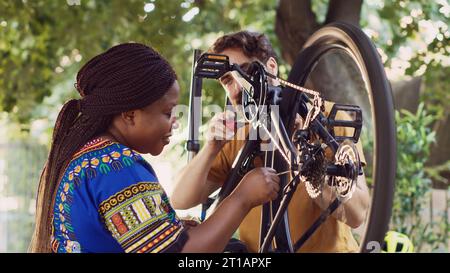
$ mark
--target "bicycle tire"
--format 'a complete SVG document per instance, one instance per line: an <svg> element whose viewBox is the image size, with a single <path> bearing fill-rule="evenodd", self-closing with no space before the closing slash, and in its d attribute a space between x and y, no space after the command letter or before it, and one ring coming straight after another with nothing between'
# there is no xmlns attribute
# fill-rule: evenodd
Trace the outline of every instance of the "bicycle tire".
<svg viewBox="0 0 450 273"><path fill-rule="evenodd" d="M373 176L374 186L372 190L372 197L367 220L367 226L360 244L360 252L378 251L382 243L390 221L394 190L396 166L396 129L394 115L394 109L391 88L386 76L385 71L375 46L359 27L341 22L335 22L321 28L308 39L298 55L287 80L292 83L304 86L314 67L325 53L335 48L343 48L348 51L359 68L368 85L368 95L371 102L371 112L374 118L373 127L374 137ZM289 133L292 134L294 125L295 116L299 109L298 105L303 102L303 95L289 88L285 88L280 108L284 123ZM376 245L370 242L377 242Z"/></svg>

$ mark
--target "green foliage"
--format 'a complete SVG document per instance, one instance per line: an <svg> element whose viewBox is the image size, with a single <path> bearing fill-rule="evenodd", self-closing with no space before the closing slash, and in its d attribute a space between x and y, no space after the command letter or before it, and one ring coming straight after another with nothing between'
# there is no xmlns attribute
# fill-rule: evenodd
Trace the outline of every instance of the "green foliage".
<svg viewBox="0 0 450 273"><path fill-rule="evenodd" d="M0 106L0 110L12 113L18 122L26 123L31 118L39 118L41 112L35 109L44 99L55 91L55 86L63 82L74 82L75 74L82 64L95 55L117 43L129 41L143 42L152 45L170 60L180 77L180 83L183 91L181 103L187 103L192 49L197 48L206 50L217 37L225 33L242 29L250 29L267 33L278 54L280 50L274 29L275 16L277 1L266 0L236 1L221 0L213 1L175 0L171 1L153 0L149 1L139 0L120 1L92 0L80 0L80 5L74 5L75 1L11 1L0 2ZM386 65L390 65L391 58L397 55L400 46L408 46L419 34L420 20L443 21L447 18L441 10L443 6L442 1L408 0L410 1L384 1L373 11L373 5L363 2L362 27L372 26L368 20L378 13L383 25L376 30L381 34L371 37L374 41L388 56ZM432 40L425 51L418 52L412 60L407 73L411 74L423 65L440 65L439 61L430 54L448 55L448 31L440 24L439 35ZM327 10L328 0L321 0L310 3L320 23L324 20ZM207 97L212 101L221 103L224 93L205 86ZM412 18L412 22L403 27L399 22L406 16L410 16L411 10L421 10L420 14ZM183 21L183 15L197 8L199 13L188 21ZM75 90L71 87L62 98L77 97ZM281 61L281 75L286 77L289 68ZM154 5L154 9L148 12L144 12L144 6L147 2Z"/></svg>
<svg viewBox="0 0 450 273"><path fill-rule="evenodd" d="M398 151L397 157L396 198L394 204L394 209L393 214L399 217L394 220L400 220L400 223L404 223L406 218L410 216L410 212L420 211L423 204L419 201L429 190L430 182L424 171L424 165L429 153L429 147L434 140L435 134L429 130L428 126L433 120L434 117L427 115L422 103L416 115L404 110L400 113L396 111Z"/></svg>
<svg viewBox="0 0 450 273"><path fill-rule="evenodd" d="M435 133L430 130L429 125L434 121L435 116L429 114L424 108L423 102L419 107L418 111L414 114L404 110L400 113L396 111L397 133L397 164L396 185L391 224L391 229L407 234L412 240L416 248L416 251L420 251L427 243L430 248L437 248L440 243L445 243L443 237L448 236L445 228L437 231L430 228L433 223L424 223L421 215L428 201L431 188L431 180L425 171L425 163L429 156L430 146L435 140Z"/></svg>
<svg viewBox="0 0 450 273"><path fill-rule="evenodd" d="M421 101L425 102L428 110L433 114L437 115L438 120L449 114L450 104L448 88L450 84L449 71L450 50L449 9L449 3L445 0L430 1L422 0L411 0L385 1L374 0L365 2L362 12L361 25L369 35L381 53L384 65L388 70L388 75L393 80L406 79L410 76L423 76L422 96Z"/></svg>
<svg viewBox="0 0 450 273"><path fill-rule="evenodd" d="M182 89L182 103L187 103L192 51L193 48L207 49L215 38L223 33L248 28L267 33L276 46L273 21L276 2L267 0L239 1L183 1L179 0L169 1L148 1L155 5L152 11L144 12L146 1L138 0L123 1L89 0L80 0L80 5L68 5L77 1L1 1L0 6L0 91L0 110L11 112L18 122L26 122L31 118L36 116L34 106L40 103L54 91L54 86L65 81L74 82L75 74L82 64L95 55L118 43L130 41L142 42L151 45L169 59L179 75ZM223 92L205 92L214 100L223 99ZM188 21L183 15L198 8L198 14ZM65 98L78 96L73 88L66 91Z"/></svg>
<svg viewBox="0 0 450 273"><path fill-rule="evenodd" d="M438 29L438 34L430 40L427 49L429 52L445 54L448 55L449 51L448 43L450 37L444 33L448 30L445 23L448 22L448 16L443 11L444 6L443 1L409 0L402 0L400 1L383 1L383 5L378 11L380 18L390 23L388 28L389 35L382 37L391 40L389 43L385 42L385 52L391 57L397 55L399 47L406 44L409 40L414 39L421 35L427 33L420 33L428 22L442 22L437 24ZM412 65L408 73L409 74L418 69L421 64L425 63L424 58L428 52L420 52L412 61ZM431 60L436 63L439 60ZM426 31L431 31L431 29L426 29Z"/></svg>
<svg viewBox="0 0 450 273"><path fill-rule="evenodd" d="M425 170L428 176L435 180L448 185L449 183L448 179L447 179L441 175L444 172L450 172L450 160L446 162L437 166L427 167Z"/></svg>
<svg viewBox="0 0 450 273"><path fill-rule="evenodd" d="M430 112L435 115L437 119L441 119L445 118L445 115L448 115L450 110L450 94L449 90L450 82L450 66L444 67L437 65L428 66L428 72L424 75L425 85L424 92L423 90L421 100L425 102Z"/></svg>

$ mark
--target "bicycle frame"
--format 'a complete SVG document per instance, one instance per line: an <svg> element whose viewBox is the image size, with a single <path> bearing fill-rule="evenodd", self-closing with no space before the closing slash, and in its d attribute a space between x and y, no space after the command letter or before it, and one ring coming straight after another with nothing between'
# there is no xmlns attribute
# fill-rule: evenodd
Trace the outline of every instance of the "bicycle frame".
<svg viewBox="0 0 450 273"><path fill-rule="evenodd" d="M193 68L193 84L191 84L191 96L202 93L194 88L202 88L198 81L203 78L218 79L230 71L236 71L255 88L254 92L260 95L263 101L259 106L267 106L270 118L269 122L275 126L276 136L271 135L267 125L260 122L259 118L251 120L252 126L264 129L271 138L281 157L287 165L291 174L292 180L285 185L279 197L280 202L273 219L260 245L260 252L267 252L270 247L283 216L286 215L287 208L298 185L306 179L301 175L310 166L304 162L298 162L298 156L299 152L295 147L288 134L282 117L270 110L273 105L279 105L282 91L288 92L294 85L284 81L285 87L284 91L281 87L269 86L267 78L277 78L266 72L264 66L257 62L253 63L253 75L248 75L237 65L229 63L227 56L216 54L205 54L194 60L196 64ZM326 126L346 126L355 128L355 134L352 139L355 143L358 139L362 123L361 112L358 119L353 122L341 122L333 120L337 109L332 114L330 120L324 116L319 105L313 118L312 110L308 109L307 104L312 102L303 92L294 109L308 124L305 129L317 135L335 154L342 140L330 133ZM261 140L249 140L247 135L246 142L239 157L235 163L227 180L221 190L219 196L219 203L228 196L241 179L251 168L251 163L258 152L257 146L260 144ZM288 246L290 252L296 252L328 217L338 208L341 203L337 197L293 246L291 241ZM327 175L350 177L349 170L345 166L331 165L326 168ZM201 110L190 104L190 117L194 116ZM351 111L358 111L357 106L342 107ZM320 99L315 95L313 105ZM309 92L307 88L297 87L304 89L299 91ZM280 139L281 145L276 143L276 139ZM361 167L357 174L363 173ZM193 141L190 136L188 143Z"/></svg>

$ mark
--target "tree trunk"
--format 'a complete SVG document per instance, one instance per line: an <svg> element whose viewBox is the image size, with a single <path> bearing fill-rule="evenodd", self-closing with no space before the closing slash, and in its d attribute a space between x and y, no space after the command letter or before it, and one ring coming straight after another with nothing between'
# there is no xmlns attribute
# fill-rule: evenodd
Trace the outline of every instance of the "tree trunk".
<svg viewBox="0 0 450 273"><path fill-rule="evenodd" d="M420 93L422 82L422 77L414 77L413 79L394 82L391 82L392 92L393 92L394 104L395 109L399 110L401 109L405 109L413 113L417 111L419 103Z"/></svg>
<svg viewBox="0 0 450 273"><path fill-rule="evenodd" d="M281 0L277 9L276 14L275 31L280 42L282 56L285 61L291 65L293 64L297 55L310 35L323 25L317 21L315 13L312 10L310 0ZM360 15L362 4L362 0L349 0L345 1L337 0L330 0L325 23L326 24L337 21L342 21L354 24L359 26Z"/></svg>
<svg viewBox="0 0 450 273"><path fill-rule="evenodd" d="M361 106L364 112L363 114L368 118L369 103L366 95L357 90L365 90L356 66L352 65L350 60L344 54L334 53L324 56L311 73L307 83L307 87L320 91L324 99L340 103L349 104L355 104ZM306 0L281 0L277 10L276 25L276 32L281 44L283 57L285 61L292 65L295 61L297 55L310 35L323 25L316 21L316 16L311 8L311 2ZM336 21L342 21L359 26L360 15L362 4L362 0L350 0L346 1L330 0L327 12L325 23L326 24Z"/></svg>
<svg viewBox="0 0 450 273"><path fill-rule="evenodd" d="M338 21L350 23L359 26L360 16L362 5L362 0L348 0L344 1L340 0L330 0L326 17L325 24Z"/></svg>
<svg viewBox="0 0 450 273"><path fill-rule="evenodd" d="M311 0L281 0L277 9L276 14L275 31L280 42L282 56L285 61L291 65L293 64L299 51L310 35L320 27L316 20L316 16L311 8Z"/></svg>

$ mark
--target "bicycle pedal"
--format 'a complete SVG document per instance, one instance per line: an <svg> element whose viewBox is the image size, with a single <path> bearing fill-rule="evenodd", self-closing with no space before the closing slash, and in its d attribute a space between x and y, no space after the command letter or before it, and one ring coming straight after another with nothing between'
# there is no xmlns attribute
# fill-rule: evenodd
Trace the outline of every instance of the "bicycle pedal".
<svg viewBox="0 0 450 273"><path fill-rule="evenodd" d="M361 133L362 123L363 122L362 117L362 112L359 106L352 105L338 104L334 104L327 118L327 126L329 131L333 137L335 137L336 141L340 143L346 139L351 139L354 143L358 142ZM353 135L351 136L340 135L336 135L336 128L353 128ZM339 112L343 112L347 114L350 120L340 119L336 119L336 117Z"/></svg>
<svg viewBox="0 0 450 273"><path fill-rule="evenodd" d="M225 55L217 54L205 53L201 55L196 64L195 71L195 76L202 78L206 78L217 79L221 77L226 73L230 71L229 57Z"/></svg>

